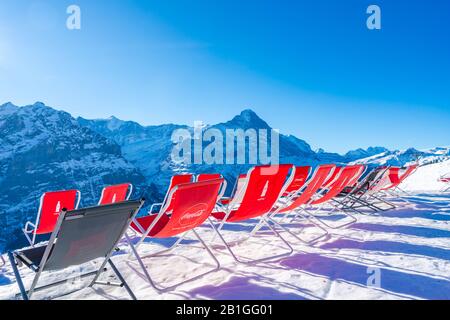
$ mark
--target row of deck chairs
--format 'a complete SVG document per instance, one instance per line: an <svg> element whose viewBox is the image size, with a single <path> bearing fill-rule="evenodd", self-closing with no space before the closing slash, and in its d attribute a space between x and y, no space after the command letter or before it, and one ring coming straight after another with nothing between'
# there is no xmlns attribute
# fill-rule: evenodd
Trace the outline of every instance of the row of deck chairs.
<svg viewBox="0 0 450 320"><path fill-rule="evenodd" d="M310 166L298 167L288 164L253 167L247 174L239 176L230 197L224 197L227 182L220 174L178 175L173 177L163 202L151 205L147 215L136 217L144 203L145 199L129 201L133 187L129 184L106 187L102 192L97 206L78 210L80 192L73 190L47 193L42 196L37 221L33 224L29 222L25 225L24 232L32 247L8 253L23 299L29 299L36 292L67 282L65 279L38 287L38 282L43 272L60 270L80 265L101 258L95 270L76 275L77 279L94 276L89 285L111 285L123 287L133 300L137 298L112 261L113 254L123 240L129 247L129 262L138 265L151 285L159 291L171 290L182 283L166 286L155 282L150 275L149 267L144 261L149 258L168 253L183 243L188 235L194 236L214 262L214 268L183 282L190 281L220 268L220 263L210 245L219 246L228 251L237 262L249 264L287 256L293 253L291 243L280 233L285 232L304 243L313 243L328 235L329 229L343 228L357 222L356 213L375 212L396 207L388 198L400 196L399 185L416 170L418 166L412 166L405 169L386 167L370 169L363 165L353 165L342 167L334 165L320 165L314 171ZM235 250L250 238L262 232L262 237L268 237L267 231L280 239L285 247L283 252L259 257L242 257ZM179 238L170 249L144 256L140 255L140 247L147 238ZM224 226L243 222L252 224L252 232L242 232L242 240L228 240L223 232ZM303 218L320 229L320 234L311 239L304 239L294 223ZM30 288L26 290L19 271L23 264L36 273ZM98 280L107 269L108 264L118 282ZM209 245L196 229L201 226L210 231L212 236ZM36 235L51 234L47 243L35 244ZM343 216L337 223L326 218L335 214Z"/></svg>

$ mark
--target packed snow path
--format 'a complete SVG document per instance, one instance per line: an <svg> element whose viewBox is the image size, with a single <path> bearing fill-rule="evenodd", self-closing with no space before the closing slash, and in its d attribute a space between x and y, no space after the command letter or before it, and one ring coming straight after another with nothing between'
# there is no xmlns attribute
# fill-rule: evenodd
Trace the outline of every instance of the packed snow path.
<svg viewBox="0 0 450 320"><path fill-rule="evenodd" d="M304 245L284 232L285 238L294 244L295 253L290 256L273 261L250 266L235 263L229 254L218 246L213 246L223 268L199 279L182 285L170 292L160 294L147 283L137 263L127 261L126 247L113 258L139 299L450 299L450 195L428 194L416 194L408 199L412 204L404 204L398 209L382 213L378 216L358 215L359 222L346 229L333 230L330 237L313 245ZM160 257L143 259L155 281L168 285L203 272L210 268L208 255L194 240L187 241L186 246L180 246L171 254ZM280 251L281 242L270 235L262 235L239 246L238 253L243 256L255 256ZM97 286L93 289L89 288L61 297L61 299L129 299L123 288ZM9 262L3 265L0 259L0 299L15 299L18 290ZM169 246L172 240L148 241L140 248L141 254L153 252ZM225 228L225 234L228 239L237 238L250 229L249 225L240 224ZM71 290L74 284L59 286L53 293L57 295ZM302 234L307 238L318 230L308 225ZM32 273L20 268L25 278L25 285L30 284ZM200 230L207 241L213 235L206 226ZM56 278L61 274L56 273L43 277L44 282L47 277ZM37 293L33 298L39 298L42 293Z"/></svg>

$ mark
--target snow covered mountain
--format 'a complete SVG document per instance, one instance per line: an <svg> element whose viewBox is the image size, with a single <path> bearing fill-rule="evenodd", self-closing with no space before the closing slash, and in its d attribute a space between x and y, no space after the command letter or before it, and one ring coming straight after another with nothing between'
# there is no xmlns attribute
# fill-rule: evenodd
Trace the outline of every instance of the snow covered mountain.
<svg viewBox="0 0 450 320"><path fill-rule="evenodd" d="M347 162L348 161L349 162L354 161L360 159L367 158L376 155L383 154L381 153L389 152L389 150L383 147L369 147L369 148L365 150L360 148L358 149L347 152L344 156Z"/></svg>
<svg viewBox="0 0 450 320"><path fill-rule="evenodd" d="M412 148L406 150L398 151L400 150L392 151L387 150L381 153L377 154L364 158L359 159L352 162L353 163L368 164L377 165L381 165L404 166L412 163L417 162L421 165L425 165L434 163L438 162L442 162L450 159L450 147L437 147L432 149L420 150Z"/></svg>
<svg viewBox="0 0 450 320"><path fill-rule="evenodd" d="M87 128L80 126L70 114L47 107L42 103L21 107L17 107L10 103L0 106L0 252L6 247L24 244L24 237L20 229L27 220L35 219L41 194L46 191L69 189L77 189L82 192L81 205L85 206L97 203L103 186L123 182L132 182L136 188L135 195L144 194L151 198L153 193L147 188L145 179L138 169L126 160L122 155L120 146Z"/></svg>
<svg viewBox="0 0 450 320"><path fill-rule="evenodd" d="M177 170L171 159L171 153L173 145L171 141L171 136L173 131L180 128L188 128L185 126L180 126L171 124L156 126L149 126L145 127L135 122L129 121L123 121L113 117L103 120L88 120L81 118L76 119L79 124L94 131L120 145L123 156L131 163L142 172L149 184L155 183L158 187L160 201L165 192L172 173Z"/></svg>
<svg viewBox="0 0 450 320"><path fill-rule="evenodd" d="M144 175L149 183L153 183L158 186L158 190L165 192L170 179L174 172L191 172L195 173L206 172L221 172L229 182L229 188L232 188L235 177L240 173L246 172L252 165L248 164L237 165L211 164L173 163L171 156L173 145L171 138L172 132L177 129L187 129L193 136L194 128L190 127L170 124L157 126L142 126L136 122L122 121L112 117L108 119L88 120L78 117L78 123L116 142L121 146L124 157L138 168ZM309 164L315 165L324 161L316 154L306 142L295 137L281 134L279 141L280 163ZM204 129L218 129L225 138L227 129L257 129L265 129L269 131L271 127L251 110L244 110L230 121L213 125L204 126ZM271 154L270 143L268 153ZM236 155L233 163L237 163ZM226 155L224 149L224 160Z"/></svg>
<svg viewBox="0 0 450 320"><path fill-rule="evenodd" d="M229 182L229 191L232 187L236 176L247 171L252 165L234 165L208 164L174 163L170 156L173 145L170 134L176 129L187 129L193 135L194 128L185 126L170 124L155 126L143 126L135 122L125 121L112 117L108 119L90 120L78 118L79 125L85 126L114 141L121 146L124 157L138 168L144 175L149 183L155 184L163 197L171 176L176 172L221 172ZM313 151L308 143L294 136L280 134L279 143L280 163L292 163L298 165L316 165L322 163L362 163L376 165L390 165L403 166L418 160L422 164L446 160L450 153L450 148L438 148L421 151L412 148L402 151L391 151L383 147L370 147L365 150L359 149L350 151L343 155L327 152L321 149L316 152ZM218 129L225 137L227 129L265 129L269 131L271 127L252 110L246 109L229 121L213 125L207 125L202 129ZM269 155L271 151L269 147Z"/></svg>
<svg viewBox="0 0 450 320"><path fill-rule="evenodd" d="M218 172L223 174L229 183L229 192L233 186L235 177L240 173L246 172L253 164L237 164L233 165L215 164L194 164L174 161L171 156L174 144L171 139L173 132L177 129L186 129L194 136L194 128L184 125L167 124L155 126L144 126L132 121L123 121L114 117L106 119L89 120L81 118L75 119L68 113L55 110L41 103L23 107L18 107L8 102L0 107L0 253L6 247L16 247L25 243L20 229L26 221L35 218L40 195L45 191L76 188L82 192L82 206L91 205L97 202L101 189L104 185L130 181L136 188L134 196L144 195L149 202L163 200L170 178L173 174L183 172ZM280 134L279 141L280 162L301 165L316 165L322 163L346 163L350 162L397 165L403 165L418 159L423 164L443 161L450 158L450 148L438 148L422 151L411 149L404 151L390 151L381 147L354 150L342 155L327 152L323 150L313 151L308 143L294 136ZM246 110L229 121L204 127L204 129L217 129L225 136L228 129L265 129L269 131L271 127L252 110ZM271 153L269 140L269 154Z"/></svg>

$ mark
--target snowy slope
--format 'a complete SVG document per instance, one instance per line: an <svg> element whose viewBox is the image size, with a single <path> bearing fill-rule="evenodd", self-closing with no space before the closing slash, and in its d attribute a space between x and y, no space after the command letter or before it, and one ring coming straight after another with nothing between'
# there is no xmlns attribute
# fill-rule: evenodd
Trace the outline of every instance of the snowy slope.
<svg viewBox="0 0 450 320"><path fill-rule="evenodd" d="M293 245L295 251L291 256L250 266L236 263L220 246L214 245L214 251L223 268L194 281L181 285L175 290L161 294L154 290L143 277L137 263L127 260L126 247L113 258L139 299L370 299L450 299L450 196L436 195L418 195L410 199L412 203L395 210L384 212L380 216L358 215L358 223L346 229L333 231L329 238L314 245L304 245L287 234L282 233ZM155 281L169 285L204 272L212 268L206 252L195 245L196 241L189 241L190 246L179 247L172 254L143 260ZM268 234L261 234L255 239L244 243L236 250L241 255L254 257L282 252L280 241ZM123 288L103 287L84 289L60 299L129 299ZM7 265L2 267L0 261L0 299L13 299L18 291L11 268ZM143 245L141 255L168 247L174 240L153 240ZM231 228L225 228L225 235L231 240L243 235L250 228L245 224L238 224ZM306 239L317 232L316 228L308 227L301 234ZM210 240L210 231L206 227L199 230L206 240ZM69 284L59 288L54 294L60 294L73 287ZM23 271L27 286L31 280L31 273ZM379 273L379 285L369 277ZM58 274L53 272L51 278L57 278ZM303 225L299 224L297 233ZM34 298L43 297L38 294Z"/></svg>
<svg viewBox="0 0 450 320"><path fill-rule="evenodd" d="M449 184L442 183L439 179L442 176L450 174L450 159L440 162L423 165L412 175L408 178L402 183L401 188L407 190L412 191L416 191L435 192L440 190Z"/></svg>

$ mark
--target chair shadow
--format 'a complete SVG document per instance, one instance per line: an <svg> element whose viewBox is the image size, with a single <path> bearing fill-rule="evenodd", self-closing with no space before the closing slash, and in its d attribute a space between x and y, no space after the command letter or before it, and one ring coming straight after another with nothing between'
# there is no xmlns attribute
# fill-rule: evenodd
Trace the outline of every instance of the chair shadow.
<svg viewBox="0 0 450 320"><path fill-rule="evenodd" d="M448 260L450 261L450 250L435 247L398 242L388 241L359 241L347 239L340 239L335 241L323 244L319 247L322 249L356 249L370 251L376 251L393 253L406 254L419 255L434 258Z"/></svg>
<svg viewBox="0 0 450 320"><path fill-rule="evenodd" d="M340 280L361 285L366 286L369 278L372 274L371 270L366 266L328 257L313 253L303 253L281 260L280 265L282 266L326 277L333 281ZM450 281L432 278L421 275L412 274L381 268L379 268L381 280L379 289L395 294L399 294L426 299L450 299Z"/></svg>
<svg viewBox="0 0 450 320"><path fill-rule="evenodd" d="M356 223L349 228L353 229L367 231L377 232L390 233L409 235L413 236L429 238L450 238L450 231L446 230L436 229L424 227L409 226L395 225L385 225L366 223Z"/></svg>
<svg viewBox="0 0 450 320"><path fill-rule="evenodd" d="M189 293L193 298L200 296L215 300L306 300L304 296L292 293L286 293L278 291L276 288L263 286L257 284L251 283L252 277L232 277L225 283L218 286L212 285L208 285L193 289Z"/></svg>
<svg viewBox="0 0 450 320"><path fill-rule="evenodd" d="M148 244L158 245L162 246L166 248L169 248L173 246L179 238L177 237L173 237L169 238L145 238L143 242L143 243ZM183 239L181 243L182 244L188 244L199 243L199 240ZM141 237L134 237L130 239L132 244L135 245L139 242L140 238Z"/></svg>
<svg viewBox="0 0 450 320"><path fill-rule="evenodd" d="M9 278L4 275L5 274L0 273L0 286L2 286L9 285L13 283Z"/></svg>
<svg viewBox="0 0 450 320"><path fill-rule="evenodd" d="M435 210L417 210L402 209L395 210L384 212L379 216L394 218L420 218L432 220L443 221L450 221L450 212L444 211L443 210L444 214L440 213Z"/></svg>

